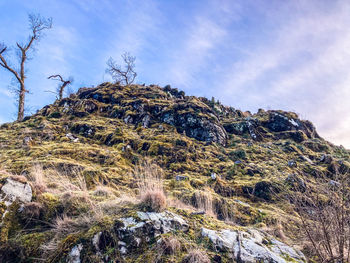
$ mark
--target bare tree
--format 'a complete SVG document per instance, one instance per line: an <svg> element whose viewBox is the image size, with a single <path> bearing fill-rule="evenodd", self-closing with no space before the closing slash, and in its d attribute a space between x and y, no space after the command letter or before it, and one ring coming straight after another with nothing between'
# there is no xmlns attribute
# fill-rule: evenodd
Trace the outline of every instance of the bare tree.
<svg viewBox="0 0 350 263"><path fill-rule="evenodd" d="M296 211L300 218L302 230L304 232L311 254L315 257L317 262L328 263L344 263L350 261L350 191L349 186L350 180L348 171L346 173L338 175L336 180L317 182L314 189L309 187L301 193L293 198L296 207Z"/></svg>
<svg viewBox="0 0 350 263"><path fill-rule="evenodd" d="M137 75L135 71L135 63L136 57L132 56L127 52L122 55L122 58L125 64L124 69L113 60L113 58L109 58L107 62L107 67L106 72L110 74L116 83L119 83L125 85L129 85L133 83Z"/></svg>
<svg viewBox="0 0 350 263"><path fill-rule="evenodd" d="M19 121L23 120L24 114L25 94L29 92L25 85L26 73L25 69L25 65L29 57L29 53L34 50L35 41L36 43L41 39L43 31L52 27L52 18L45 19L39 15L31 14L28 16L30 27L31 33L26 43L16 43L17 54L19 59L19 66L15 67L11 65L7 56L6 55L9 49L4 43L0 43L0 66L11 73L18 84L18 89L17 87L15 91L17 95L18 105L18 109L17 120Z"/></svg>
<svg viewBox="0 0 350 263"><path fill-rule="evenodd" d="M69 79L68 80L64 80L61 75L57 74L58 75L52 75L47 78L50 79L57 80L61 82L58 86L57 89L58 98L60 101L63 97L63 95L65 88L73 83L73 77L69 77Z"/></svg>

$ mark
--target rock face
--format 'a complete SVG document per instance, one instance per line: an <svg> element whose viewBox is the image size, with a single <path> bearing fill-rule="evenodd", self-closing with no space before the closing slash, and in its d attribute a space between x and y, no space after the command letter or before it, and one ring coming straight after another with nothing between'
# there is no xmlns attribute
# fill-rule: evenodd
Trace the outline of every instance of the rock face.
<svg viewBox="0 0 350 263"><path fill-rule="evenodd" d="M248 133L253 140L260 141L264 138L285 139L290 138L297 142L301 142L309 138L320 138L311 122L300 120L295 114L281 111L272 111L261 111L254 115L242 118L236 118L236 120L232 122L225 122L223 125L227 132L238 135L242 135Z"/></svg>
<svg viewBox="0 0 350 263"><path fill-rule="evenodd" d="M236 231L227 229L218 231L202 228L200 236L209 238L214 250L218 252L227 252L231 254L231 258L236 262L247 263L265 262L278 263L286 263L291 261L301 263L306 261L304 255L300 252L275 239L267 234L255 229L251 229ZM115 223L114 231L118 241L118 248L121 255L125 256L137 251L143 247L155 242L160 235L172 232L186 232L190 230L186 221L181 217L171 212L166 211L162 213L146 212L137 212L137 216L133 217L122 218ZM91 242L95 248L98 255L102 258L104 247L109 241L107 240L112 240L111 234L106 232L99 232L93 238ZM72 249L68 259L77 259L78 252L83 249L77 245ZM104 258L104 262L108 262L108 258ZM78 261L66 261L69 262L80 262Z"/></svg>
<svg viewBox="0 0 350 263"><path fill-rule="evenodd" d="M119 248L121 254L125 254L139 247L143 244L149 242L158 236L169 232L178 230L186 232L189 228L188 224L179 216L173 213L169 212L158 213L152 212L137 212L138 218L131 217L125 218L121 218L121 220L115 224L115 231L117 235Z"/></svg>
<svg viewBox="0 0 350 263"><path fill-rule="evenodd" d="M260 231L254 229L250 229L246 232L240 231L226 230L216 231L203 228L202 227L201 236L209 238L216 250L221 251L230 252L235 262L250 263L263 262L278 263L297 262L301 263L306 262L306 258L301 252L296 250Z"/></svg>
<svg viewBox="0 0 350 263"><path fill-rule="evenodd" d="M110 117L123 119L125 123L129 124L140 125L145 128L149 127L154 123L162 122L176 127L177 131L197 140L208 142L215 142L225 146L228 137L224 128L219 121L214 111L199 100L185 96L183 92L179 92L174 89L164 88L153 88L153 90L148 87L135 87L135 91L146 89L146 91L156 91L156 94L140 95L146 98L150 96L162 100L162 103L156 104L149 104L150 101L138 96L131 96L127 94L122 95L117 93L123 89L119 85L112 88L104 88L104 83L97 88L81 88L77 94L77 98L65 98L59 102L59 106L63 107L62 112L79 117L83 117L94 112ZM52 113L49 107L45 107L41 112L44 115L50 116ZM115 106L120 107L115 111Z"/></svg>

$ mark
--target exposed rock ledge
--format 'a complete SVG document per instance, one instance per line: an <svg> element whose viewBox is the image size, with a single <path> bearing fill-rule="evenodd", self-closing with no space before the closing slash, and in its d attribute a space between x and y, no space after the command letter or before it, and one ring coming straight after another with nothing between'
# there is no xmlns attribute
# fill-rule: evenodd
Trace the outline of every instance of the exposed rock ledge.
<svg viewBox="0 0 350 263"><path fill-rule="evenodd" d="M306 258L302 253L283 243L275 239L271 236L261 231L254 229L248 229L245 233L244 231L224 230L216 231L202 228L201 235L204 237L208 237L213 244L216 250L230 252L237 262L251 263L260 262L278 263L297 262L301 263L306 262Z"/></svg>
<svg viewBox="0 0 350 263"><path fill-rule="evenodd" d="M306 262L305 256L299 251L275 239L271 236L261 231L254 229L249 229L237 231L233 230L221 230L217 231L201 228L201 235L203 238L207 237L213 245L214 249L220 252L224 251L230 253L235 261L243 263L270 262L268 263ZM187 232L190 229L188 223L180 216L167 211L162 213L146 212L137 212L137 216L133 217L122 218L115 223L114 231L118 239L118 248L121 254L126 256L146 244L152 243L162 234L179 231ZM102 236L108 233L99 232L94 237L92 242L98 254L102 254L104 249L99 241L107 238ZM71 253L76 252L77 247L74 247Z"/></svg>

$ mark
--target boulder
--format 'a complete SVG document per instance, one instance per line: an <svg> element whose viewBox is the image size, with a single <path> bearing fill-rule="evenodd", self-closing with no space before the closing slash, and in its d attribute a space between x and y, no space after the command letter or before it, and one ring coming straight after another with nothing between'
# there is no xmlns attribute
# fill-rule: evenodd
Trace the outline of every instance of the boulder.
<svg viewBox="0 0 350 263"><path fill-rule="evenodd" d="M142 212L138 211L136 217L121 218L120 221L117 221L114 228L117 235L119 241L118 245L120 253L124 255L127 253L140 247L141 245L149 242L159 235L178 230L181 231L188 231L189 227L186 221L185 221L179 216L173 213L166 211L161 213L149 212Z"/></svg>
<svg viewBox="0 0 350 263"><path fill-rule="evenodd" d="M67 261L65 262L70 263L79 263L81 262L80 258L81 250L83 249L83 245L81 243L73 247L69 254L68 253Z"/></svg>
<svg viewBox="0 0 350 263"><path fill-rule="evenodd" d="M29 202L32 200L32 190L29 184L28 183L24 183L8 178L5 183L2 187L0 193L0 201L4 201L9 204L17 200L24 203Z"/></svg>
<svg viewBox="0 0 350 263"><path fill-rule="evenodd" d="M275 239L271 236L261 231L254 229L248 229L244 231L233 230L227 229L215 231L206 228L202 228L201 233L202 237L207 237L217 251L232 253L232 256L235 262L248 263L264 262L281 263L286 263L292 261L301 263L307 261L303 253Z"/></svg>

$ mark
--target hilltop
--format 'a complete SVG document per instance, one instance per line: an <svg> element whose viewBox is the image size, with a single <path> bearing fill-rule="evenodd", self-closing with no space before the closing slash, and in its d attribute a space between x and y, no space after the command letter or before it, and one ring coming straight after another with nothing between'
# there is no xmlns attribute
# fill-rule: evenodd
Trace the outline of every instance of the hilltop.
<svg viewBox="0 0 350 263"><path fill-rule="evenodd" d="M312 122L300 119L295 113L276 110L260 110L254 114L223 105L213 99L190 96L170 87L134 85L124 86L104 82L97 87L80 89L77 93L47 106L20 122L3 124L0 128L0 218L0 262L38 262L44 258L50 262L194 262L195 253L205 255L201 262L248 262L307 262L302 250L307 254L299 235L301 226L289 197L307 187L317 190L318 178L333 180L338 172L349 169L349 151L320 138ZM156 178L167 197L166 209L151 212L138 201L141 189L138 174L149 174L149 180Z"/></svg>

